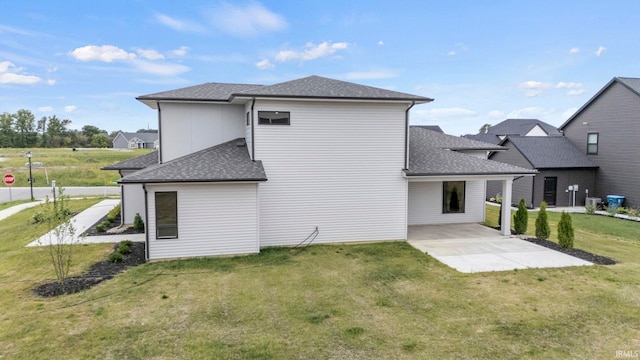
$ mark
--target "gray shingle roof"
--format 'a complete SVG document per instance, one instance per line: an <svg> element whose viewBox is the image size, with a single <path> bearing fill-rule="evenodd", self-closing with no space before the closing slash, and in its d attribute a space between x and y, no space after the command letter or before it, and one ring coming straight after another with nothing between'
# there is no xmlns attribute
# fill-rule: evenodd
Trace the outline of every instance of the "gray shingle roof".
<svg viewBox="0 0 640 360"><path fill-rule="evenodd" d="M228 142L193 153L158 165L152 166L126 176L119 180L120 183L157 183L180 182L212 182L235 181L266 181L267 178L261 161L251 161L244 139L239 138Z"/></svg>
<svg viewBox="0 0 640 360"><path fill-rule="evenodd" d="M137 97L138 100L196 100L219 101L228 101L232 94L254 88L262 87L263 85L248 84L216 83L211 82L202 84L178 89L149 94Z"/></svg>
<svg viewBox="0 0 640 360"><path fill-rule="evenodd" d="M565 137L513 137L509 136L504 140L511 142L520 153L531 163L533 167L538 169L549 168L596 168L597 166L581 151Z"/></svg>
<svg viewBox="0 0 640 360"><path fill-rule="evenodd" d="M501 142L501 139L495 134L468 134L463 136L466 137L464 138L480 141L489 143L497 145Z"/></svg>
<svg viewBox="0 0 640 360"><path fill-rule="evenodd" d="M102 170L137 170L146 168L146 167L158 164L158 151L152 151L152 152L129 159L122 161L121 162L103 167Z"/></svg>
<svg viewBox="0 0 640 360"><path fill-rule="evenodd" d="M411 141L418 141L422 143L430 144L430 146L444 149L459 150L490 150L495 151L504 150L504 147L498 145L466 138L449 135L418 126L411 126L410 131Z"/></svg>
<svg viewBox="0 0 640 360"><path fill-rule="evenodd" d="M639 78L618 77L617 78L618 80L629 88L634 91L640 96L640 78Z"/></svg>
<svg viewBox="0 0 640 360"><path fill-rule="evenodd" d="M158 133L156 132L142 132L138 133L138 132L134 133L128 132L121 132L127 140L128 141L129 141L134 138L137 138L143 141L148 143L152 143L158 139Z"/></svg>
<svg viewBox="0 0 640 360"><path fill-rule="evenodd" d="M524 136L537 125L541 127L545 132L551 136L561 136L562 134L556 127L537 119L507 119L495 125L490 127L487 131L488 134L505 135L517 135Z"/></svg>
<svg viewBox="0 0 640 360"><path fill-rule="evenodd" d="M403 100L415 101L418 103L431 102L433 99L421 96L393 91L374 87L357 84L318 76L309 76L304 78L238 92L234 96L281 97L310 98L349 99Z"/></svg>
<svg viewBox="0 0 640 360"><path fill-rule="evenodd" d="M227 102L232 101L234 97L307 98L340 99L362 99L415 101L417 103L431 102L433 99L425 97L347 82L318 76L310 76L303 78L267 86L250 84L207 83L173 90L140 96L136 99L155 109L155 101L165 100L184 101L212 101Z"/></svg>
<svg viewBox="0 0 640 360"><path fill-rule="evenodd" d="M431 142L430 134L424 134L424 132L435 132L423 129L411 129L410 134L410 148L409 169L405 170L406 176L427 176L460 175L518 175L533 174L537 171L516 166L485 159L451 150L439 147L437 143ZM476 142L468 139L460 138L469 141Z"/></svg>
<svg viewBox="0 0 640 360"><path fill-rule="evenodd" d="M444 131L437 125L410 125L413 127L419 128L423 128L429 130L435 131L440 133L444 133Z"/></svg>

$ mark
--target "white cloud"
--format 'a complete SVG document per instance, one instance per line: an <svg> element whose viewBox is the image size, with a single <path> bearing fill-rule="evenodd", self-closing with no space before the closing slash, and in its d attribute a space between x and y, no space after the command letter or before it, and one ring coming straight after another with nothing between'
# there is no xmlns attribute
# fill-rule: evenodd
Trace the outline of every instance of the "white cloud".
<svg viewBox="0 0 640 360"><path fill-rule="evenodd" d="M288 50L284 50L277 53L275 60L280 62L293 61L307 61L331 55L340 50L345 50L348 46L347 42L330 43L326 41L316 45L312 43L307 43L304 50L300 51Z"/></svg>
<svg viewBox="0 0 640 360"><path fill-rule="evenodd" d="M583 89L575 89L567 92L567 95L574 96L583 94L586 91Z"/></svg>
<svg viewBox="0 0 640 360"><path fill-rule="evenodd" d="M361 80L366 79L364 80L375 79L381 79L394 78L398 76L397 72L389 70L372 70L374 71L362 72L350 72L345 74L343 77L349 80Z"/></svg>
<svg viewBox="0 0 640 360"><path fill-rule="evenodd" d="M190 48L187 46L182 46L179 48L171 51L171 52L173 55L183 57L181 56L185 56Z"/></svg>
<svg viewBox="0 0 640 360"><path fill-rule="evenodd" d="M454 51L450 51L446 54L449 56L455 56L456 54L456 52Z"/></svg>
<svg viewBox="0 0 640 360"><path fill-rule="evenodd" d="M116 60L131 60L136 58L135 54L126 52L126 51L115 46L109 45L96 46L94 45L83 46L85 47L76 48L68 54L80 61L93 61L112 62Z"/></svg>
<svg viewBox="0 0 640 360"><path fill-rule="evenodd" d="M528 107L516 110L510 112L507 116L507 118L541 118L550 113L550 111L546 109L539 107Z"/></svg>
<svg viewBox="0 0 640 360"><path fill-rule="evenodd" d="M461 118L476 116L476 112L468 109L460 108L437 108L428 110L427 114L434 119L438 120L442 119Z"/></svg>
<svg viewBox="0 0 640 360"><path fill-rule="evenodd" d="M602 54L606 49L605 47L601 46L600 45L598 49L595 53L597 57L598 55L598 57L602 55Z"/></svg>
<svg viewBox="0 0 640 360"><path fill-rule="evenodd" d="M166 58L161 54L155 50L151 49L137 49L136 51L138 55L142 58L150 60L160 60Z"/></svg>
<svg viewBox="0 0 640 360"><path fill-rule="evenodd" d="M559 82L556 84L556 88L561 89L565 88L568 89L573 89L582 87L582 84L580 83L575 83L571 82L567 83L563 82Z"/></svg>
<svg viewBox="0 0 640 360"><path fill-rule="evenodd" d="M73 105L69 105L64 107L64 112L72 112L76 110L77 108L77 106Z"/></svg>
<svg viewBox="0 0 640 360"><path fill-rule="evenodd" d="M41 106L43 107L39 107L36 109L40 112L52 112L54 110L53 107L49 106Z"/></svg>
<svg viewBox="0 0 640 360"><path fill-rule="evenodd" d="M176 19L171 17L167 15L158 13L159 14L155 14L155 18L162 24L174 30L185 32L199 32L203 31L203 27L197 23L192 21L185 21Z"/></svg>
<svg viewBox="0 0 640 360"><path fill-rule="evenodd" d="M580 50L579 48L575 47L573 49L572 47L569 51L570 54L575 54L579 52Z"/></svg>
<svg viewBox="0 0 640 360"><path fill-rule="evenodd" d="M380 42L379 40L377 44L381 46L385 44L384 43L381 39Z"/></svg>
<svg viewBox="0 0 640 360"><path fill-rule="evenodd" d="M274 65L267 59L263 59L255 64L257 68L261 69L262 70L274 68Z"/></svg>
<svg viewBox="0 0 640 360"><path fill-rule="evenodd" d="M284 17L271 11L258 2L253 2L243 6L225 2L211 9L210 16L214 26L222 31L234 36L245 37L251 37L270 32L279 31L284 29L288 26Z"/></svg>
<svg viewBox="0 0 640 360"><path fill-rule="evenodd" d="M22 69L17 67L12 63L8 61L0 62L0 84L10 84L29 85L38 83L42 80L39 76L27 75L21 74Z"/></svg>
<svg viewBox="0 0 640 360"><path fill-rule="evenodd" d="M57 81L54 79L48 79L47 82L47 84L52 86L56 84Z"/></svg>
<svg viewBox="0 0 640 360"><path fill-rule="evenodd" d="M139 71L150 74L166 76L175 76L186 72L190 70L190 68L184 65L178 64L164 63L160 63L142 60L136 60L133 64Z"/></svg>
<svg viewBox="0 0 640 360"><path fill-rule="evenodd" d="M488 111L490 112L486 115L490 118L494 119L503 118L504 116L504 112L499 110L491 110L493 111Z"/></svg>

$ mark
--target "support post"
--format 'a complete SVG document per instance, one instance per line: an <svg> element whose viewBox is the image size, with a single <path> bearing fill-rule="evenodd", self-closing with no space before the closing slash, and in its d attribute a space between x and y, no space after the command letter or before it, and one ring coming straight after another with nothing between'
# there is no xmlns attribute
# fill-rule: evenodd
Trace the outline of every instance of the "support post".
<svg viewBox="0 0 640 360"><path fill-rule="evenodd" d="M511 224L511 218L512 188L513 178L503 180L502 189L502 205L501 223L501 227L500 231L503 236L511 236L511 229L510 231Z"/></svg>

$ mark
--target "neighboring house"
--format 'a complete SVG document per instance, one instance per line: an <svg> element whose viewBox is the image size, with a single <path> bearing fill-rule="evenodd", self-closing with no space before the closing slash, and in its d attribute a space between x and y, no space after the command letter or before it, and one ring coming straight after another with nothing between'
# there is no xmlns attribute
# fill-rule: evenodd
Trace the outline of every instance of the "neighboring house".
<svg viewBox="0 0 640 360"><path fill-rule="evenodd" d="M486 133L473 135L469 134L463 136L466 138L482 141L494 144L498 144L508 136L562 136L562 132L555 127L540 120L536 119L507 119L497 124L492 126L487 129Z"/></svg>
<svg viewBox="0 0 640 360"><path fill-rule="evenodd" d="M511 199L516 203L523 198L529 208L538 207L543 200L550 206L557 206L584 205L587 192L593 192L597 166L582 152L566 138L561 136L508 136L499 144L505 147L507 151L493 153L488 157L493 160L532 169L538 170L538 174L533 177L525 177L514 180ZM501 184L490 181L487 184L487 199L502 194ZM566 190L578 184L578 191L574 193ZM575 204L572 202L575 194Z"/></svg>
<svg viewBox="0 0 640 360"><path fill-rule="evenodd" d="M138 133L120 132L113 138L113 148L134 149L153 149L158 148L159 144L157 132L142 132Z"/></svg>
<svg viewBox="0 0 640 360"><path fill-rule="evenodd" d="M566 137L573 143L597 165L595 188L590 192L590 196L602 198L606 202L606 195L618 195L625 196L624 206L633 207L640 207L640 133L640 78L629 78L615 77L598 92L560 127Z"/></svg>
<svg viewBox="0 0 640 360"><path fill-rule="evenodd" d="M412 106L430 102L430 98L314 76L268 86L210 83L138 97L139 101L158 111L160 147L158 153L159 163L125 176L119 181L124 187L136 183L143 188L146 213L147 259L255 253L262 247L297 245L313 236L316 243L406 240L409 225L484 221L484 186L486 180L501 180L504 192L510 194L513 177L533 175L536 171L485 159L487 152L499 148L419 128L409 128L409 114ZM504 207L502 234L510 234L509 208Z"/></svg>

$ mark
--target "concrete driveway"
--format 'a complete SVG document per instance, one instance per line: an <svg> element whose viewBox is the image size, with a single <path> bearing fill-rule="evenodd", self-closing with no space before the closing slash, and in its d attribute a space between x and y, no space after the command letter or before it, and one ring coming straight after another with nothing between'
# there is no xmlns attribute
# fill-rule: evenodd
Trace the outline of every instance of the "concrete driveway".
<svg viewBox="0 0 640 360"><path fill-rule="evenodd" d="M473 223L474 224L456 224L408 226L408 243L435 258L439 261L461 272L468 273L512 270L517 269L566 267L571 266L588 266L593 264L578 258L543 247L515 237L501 236L498 230L491 229L482 225Z"/></svg>

